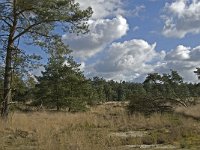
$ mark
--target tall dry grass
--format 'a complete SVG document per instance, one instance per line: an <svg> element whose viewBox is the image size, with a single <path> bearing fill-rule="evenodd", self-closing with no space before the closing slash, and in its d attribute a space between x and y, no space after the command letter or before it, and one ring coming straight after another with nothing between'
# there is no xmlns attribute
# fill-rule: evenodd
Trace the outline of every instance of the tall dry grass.
<svg viewBox="0 0 200 150"><path fill-rule="evenodd" d="M142 140L134 139L121 139L117 137L109 137L110 133L143 130L150 131L151 135L148 136L159 138L161 132L164 134L164 138L170 138L174 140L164 140L171 144L178 144L172 142L177 142L182 139L182 136L189 136L188 132L192 131L191 134L199 130L200 125L197 121L172 114L153 114L152 116L146 117L140 114L128 115L125 108L121 106L105 105L99 105L101 106L94 107L88 112L70 114L65 112L41 112L23 113L17 112L9 115L9 119L5 122L1 120L0 123L0 149L14 149L12 150L20 149L29 150L27 149L56 150L99 150L116 149L116 147L123 145L137 143L142 143ZM185 129L186 133L183 132Z"/></svg>
<svg viewBox="0 0 200 150"><path fill-rule="evenodd" d="M176 108L176 112L187 116L189 117L189 116L200 120L200 104L196 104L198 105L194 105L187 107L178 107Z"/></svg>

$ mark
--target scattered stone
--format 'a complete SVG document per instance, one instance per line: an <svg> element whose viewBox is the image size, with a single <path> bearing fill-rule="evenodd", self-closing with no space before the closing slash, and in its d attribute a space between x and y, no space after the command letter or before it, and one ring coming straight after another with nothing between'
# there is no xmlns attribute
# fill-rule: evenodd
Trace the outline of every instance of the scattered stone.
<svg viewBox="0 0 200 150"><path fill-rule="evenodd" d="M154 145L127 145L124 147L132 148L147 149L168 149L166 150L171 149L176 149L178 148L172 145L168 145L156 144Z"/></svg>
<svg viewBox="0 0 200 150"><path fill-rule="evenodd" d="M134 137L143 137L149 134L148 133L147 131L129 131L127 132L121 132L111 133L110 136L123 137L121 138Z"/></svg>

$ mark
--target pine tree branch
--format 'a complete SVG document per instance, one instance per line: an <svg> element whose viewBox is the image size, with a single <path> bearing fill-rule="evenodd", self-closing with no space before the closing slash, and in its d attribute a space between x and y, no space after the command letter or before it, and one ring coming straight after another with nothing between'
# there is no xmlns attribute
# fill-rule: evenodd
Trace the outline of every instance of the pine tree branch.
<svg viewBox="0 0 200 150"><path fill-rule="evenodd" d="M60 20L43 20L45 21L40 21L31 25L23 30L23 31L14 37L13 40L15 40L23 35L28 32L33 28L37 26L42 24L43 23L47 23L59 21Z"/></svg>
<svg viewBox="0 0 200 150"><path fill-rule="evenodd" d="M6 19L2 18L0 20L1 20L5 23L10 27L12 26Z"/></svg>

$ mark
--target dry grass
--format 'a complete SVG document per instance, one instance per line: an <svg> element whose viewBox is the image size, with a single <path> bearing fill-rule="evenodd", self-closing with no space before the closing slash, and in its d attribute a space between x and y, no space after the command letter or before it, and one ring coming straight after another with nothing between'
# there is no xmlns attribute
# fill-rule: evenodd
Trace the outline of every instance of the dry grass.
<svg viewBox="0 0 200 150"><path fill-rule="evenodd" d="M198 136L200 131L200 123L192 119L186 118L173 114L155 114L149 117L146 117L140 114L129 116L123 107L119 105L101 105L90 109L90 111L83 113L77 113L73 114L62 112L46 112L22 113L17 112L13 114L11 114L7 122L0 121L0 149L22 149L27 150L31 149L48 150L98 150L117 149L118 146L136 144L144 144L148 143L155 144L171 144L181 147L200 146L200 137ZM148 136L140 138L132 137L128 137L124 138L109 136L112 132L125 132L127 131L148 131Z"/></svg>
<svg viewBox="0 0 200 150"><path fill-rule="evenodd" d="M200 120L200 104L196 104L198 105L194 105L187 107L180 107L176 108L176 112L187 115L188 116L190 116Z"/></svg>

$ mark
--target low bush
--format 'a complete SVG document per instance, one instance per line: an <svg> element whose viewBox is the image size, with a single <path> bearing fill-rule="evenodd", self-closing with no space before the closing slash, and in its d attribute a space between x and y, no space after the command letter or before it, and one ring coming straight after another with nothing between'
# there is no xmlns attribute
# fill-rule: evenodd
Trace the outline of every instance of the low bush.
<svg viewBox="0 0 200 150"><path fill-rule="evenodd" d="M149 115L153 113L159 113L168 112L172 112L172 107L168 105L167 106L167 101L165 99L161 98L147 96L143 96L137 95L138 96L133 96L130 100L130 102L128 108L128 109L131 114L136 113L141 113L147 115Z"/></svg>

